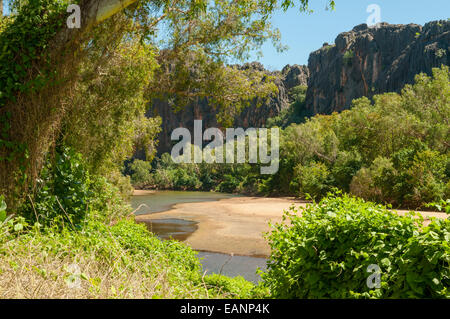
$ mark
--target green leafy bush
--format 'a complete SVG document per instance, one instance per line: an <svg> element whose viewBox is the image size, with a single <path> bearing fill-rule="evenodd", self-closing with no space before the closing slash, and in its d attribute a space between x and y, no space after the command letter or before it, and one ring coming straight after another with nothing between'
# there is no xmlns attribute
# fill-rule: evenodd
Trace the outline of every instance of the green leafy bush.
<svg viewBox="0 0 450 319"><path fill-rule="evenodd" d="M330 173L327 168L325 164L318 162L313 162L306 166L299 165L295 170L297 177L299 185L299 191L302 196L310 195L314 198L319 198L323 196L326 192L330 190Z"/></svg>
<svg viewBox="0 0 450 319"><path fill-rule="evenodd" d="M398 262L399 271L395 275L396 281L392 290L392 297L397 298L450 298L450 219L445 220L436 220L414 236L410 238Z"/></svg>
<svg viewBox="0 0 450 319"><path fill-rule="evenodd" d="M150 171L152 168L150 163L148 162L136 159L130 166L131 174L131 183L136 187L142 187L148 184L150 180Z"/></svg>
<svg viewBox="0 0 450 319"><path fill-rule="evenodd" d="M35 194L29 197L30 200L22 207L22 215L29 220L36 221L43 224L53 221L56 217L61 216L63 220L70 225L78 225L81 223L89 209L89 202L93 195L89 189L90 183L89 173L85 167L81 154L77 153L73 150L69 148L63 148L57 152L54 159L48 160L41 173L40 179L38 179Z"/></svg>
<svg viewBox="0 0 450 319"><path fill-rule="evenodd" d="M224 174L223 181L217 186L216 190L220 192L231 193L239 186L239 182L240 183L238 178L230 174L226 174L225 176Z"/></svg>
<svg viewBox="0 0 450 319"><path fill-rule="evenodd" d="M444 213L450 214L450 198L446 200L442 200L438 202L433 202L426 205L428 207L433 207L431 208L436 209L439 211L446 212Z"/></svg>
<svg viewBox="0 0 450 319"><path fill-rule="evenodd" d="M0 195L0 222L3 222L6 218L6 212L7 206L4 200L4 196L2 195Z"/></svg>
<svg viewBox="0 0 450 319"><path fill-rule="evenodd" d="M334 181L334 185L340 189L345 191L349 191L349 186L353 177L358 171L362 167L362 162L361 155L357 152L352 152L342 151L338 153L338 154L331 171Z"/></svg>
<svg viewBox="0 0 450 319"><path fill-rule="evenodd" d="M382 157L377 157L369 168L362 168L353 178L350 187L351 193L369 200L416 208L424 206L424 203L442 200L445 196L446 182L448 178L445 171L448 156L439 153L425 148L419 151L412 148L406 148L400 150L394 154L391 159Z"/></svg>
<svg viewBox="0 0 450 319"><path fill-rule="evenodd" d="M414 209L423 208L426 203L449 199L450 193L450 157L448 149L448 139L450 127L446 115L450 114L450 75L448 66L433 69L433 77L422 74L416 76L414 85L406 85L401 93L387 93L374 96L372 101L366 97L353 100L351 109L329 115L317 115L298 125L293 124L282 131L280 147L280 169L274 176L262 177L259 182L261 190L266 194L303 195L309 193L318 198L325 195L329 189L335 187L366 199L382 203ZM349 50L345 55L350 59L353 53Z"/></svg>
<svg viewBox="0 0 450 319"><path fill-rule="evenodd" d="M57 151L54 158L48 158L40 177L37 181L36 189L33 195L28 197L27 201L18 211L32 224L37 221L43 225L55 224L57 219L62 225L66 224L79 228L86 218L90 217L108 224L113 220L117 220L131 212L131 206L125 201L129 196L129 180L123 176L116 177L112 176L114 184L108 179L102 176L89 174L81 154L76 152L71 148L65 147Z"/></svg>
<svg viewBox="0 0 450 319"><path fill-rule="evenodd" d="M345 52L343 58L344 64L348 65L349 67L352 63L352 61L355 55L353 51L354 50L349 50Z"/></svg>
<svg viewBox="0 0 450 319"><path fill-rule="evenodd" d="M275 298L424 298L450 297L448 289L450 282L449 270L450 260L450 220L435 221L426 227L421 226L423 219L417 215L400 216L381 206L360 199L347 196L329 195L317 204L308 205L299 215L295 207L283 217L290 222L276 225L268 237L272 251L268 264L268 271L261 276ZM366 281L371 273L367 273L368 265L378 265L381 269L380 288L369 288Z"/></svg>
<svg viewBox="0 0 450 319"><path fill-rule="evenodd" d="M217 291L230 294L234 298L242 299L257 298L265 298L269 296L269 293L267 289L261 286L256 286L250 282L246 281L243 277L240 276L232 278L225 276L217 274L212 274L204 277L204 281L207 287L210 287L210 291L213 293Z"/></svg>
<svg viewBox="0 0 450 319"><path fill-rule="evenodd" d="M110 182L109 180L104 177L94 175L90 177L89 191L90 189L89 206L89 213L90 217L98 221L101 221L107 224L126 216L133 210L127 200L127 193L123 194L121 190L120 184Z"/></svg>
<svg viewBox="0 0 450 319"><path fill-rule="evenodd" d="M359 170L352 179L350 186L350 190L352 194L369 200L379 202L384 200L392 203L392 191L394 180L393 180L397 173L393 166L392 160L382 157L377 157L369 168L364 167Z"/></svg>

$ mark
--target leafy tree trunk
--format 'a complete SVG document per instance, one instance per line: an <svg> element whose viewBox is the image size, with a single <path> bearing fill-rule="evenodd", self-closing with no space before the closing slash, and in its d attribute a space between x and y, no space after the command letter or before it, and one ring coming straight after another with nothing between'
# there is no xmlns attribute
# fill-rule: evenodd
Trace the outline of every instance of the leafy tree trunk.
<svg viewBox="0 0 450 319"><path fill-rule="evenodd" d="M66 97L72 93L71 88L77 80L77 68L84 54L80 49L89 39L89 31L94 27L131 4L137 0L83 0L79 3L81 10L81 28L68 29L65 19L70 15L63 11L55 18L63 26L48 40L42 55L32 60L31 66L21 65L27 71L19 81L24 85L40 86L36 81L43 73L46 78L45 84L38 89L12 92L13 96L0 103L0 126L2 135L0 135L0 194L6 195L6 200L11 213L19 203L21 199L25 199L29 189L33 184L41 169L45 157L58 135L64 115L72 106L68 105ZM18 49L15 59L21 63L25 60L21 55L28 59L26 50ZM17 38L27 45L26 41L20 38L20 33ZM44 49L36 46L38 52ZM31 23L31 33L34 28Z"/></svg>

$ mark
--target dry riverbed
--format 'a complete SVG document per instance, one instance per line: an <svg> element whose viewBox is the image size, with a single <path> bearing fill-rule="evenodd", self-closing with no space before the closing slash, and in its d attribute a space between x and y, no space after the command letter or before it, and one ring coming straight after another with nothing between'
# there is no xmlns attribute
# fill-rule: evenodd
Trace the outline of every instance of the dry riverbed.
<svg viewBox="0 0 450 319"><path fill-rule="evenodd" d="M136 220L140 222L149 221L153 219L161 219L174 218L194 221L198 223L198 229L184 241L195 250L206 251L249 256L266 257L270 255L270 248L263 236L264 232L270 231L269 221L273 223L278 223L282 221L283 211L289 209L293 204L297 206L305 206L306 202L288 198L235 197L211 202L183 203L174 205L170 210L163 212L136 216ZM427 219L428 224L430 217L439 217L444 218L448 216L442 213L422 212L422 216ZM407 211L399 211L398 214L405 214Z"/></svg>

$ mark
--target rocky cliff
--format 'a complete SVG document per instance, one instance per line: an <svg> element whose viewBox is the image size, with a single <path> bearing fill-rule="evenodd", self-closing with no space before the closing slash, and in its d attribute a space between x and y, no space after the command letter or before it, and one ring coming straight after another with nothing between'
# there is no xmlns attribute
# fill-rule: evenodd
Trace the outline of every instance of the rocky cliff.
<svg viewBox="0 0 450 319"><path fill-rule="evenodd" d="M357 26L351 31L342 33L337 36L334 45L325 44L322 48L312 53L309 58L308 66L310 73L306 102L307 111L310 116L319 113L329 114L334 111L339 111L349 108L353 99L365 96L371 97L375 94L400 90L406 83L413 83L415 74L424 72L430 75L433 67L440 67L442 63L449 66L450 58L450 21L435 21L422 26L414 24L402 25L392 25L384 23L377 28L370 28L365 24Z"/></svg>
<svg viewBox="0 0 450 319"><path fill-rule="evenodd" d="M275 83L279 89L277 95L266 99L258 104L254 101L251 105L243 110L240 115L235 117L234 122L234 127L264 127L266 120L271 117L278 115L281 111L289 106L289 100L288 91L292 88L299 85L307 85L308 76L309 72L306 66L292 65L294 66L287 66L281 71L270 72L264 68L262 64L255 62L245 64L239 67L240 69L252 68L275 77ZM160 115L162 119L162 130L159 136L158 153L170 152L172 143L170 137L173 130L179 127L185 127L193 132L194 120L203 120L204 129L211 127L220 127L217 122L216 117L217 111L209 105L207 99L202 99L188 105L184 110L176 112L172 109L166 101L154 100L148 113L148 116Z"/></svg>
<svg viewBox="0 0 450 319"><path fill-rule="evenodd" d="M434 21L422 26L416 24L400 25L381 24L376 28L370 28L365 24L357 26L350 31L339 34L333 45L324 44L322 48L310 54L308 66L288 65L281 71L270 72L257 62L245 64L239 68L254 68L276 77L276 83L279 92L276 96L266 99L261 107L256 107L256 102L244 110L235 120L235 127L263 127L269 117L275 116L289 106L289 90L298 85L308 85L304 114L311 116L318 114L327 114L349 108L353 99L364 96L371 97L375 94L400 91L406 84L414 82L415 75L422 72L431 74L432 68L450 64L450 21ZM148 115L160 115L163 120L159 141L158 153L170 151L171 146L170 135L176 127L185 127L192 130L194 119L202 119L205 127L218 127L215 110L209 106L207 100L200 100L181 111L175 113L165 101L155 101Z"/></svg>

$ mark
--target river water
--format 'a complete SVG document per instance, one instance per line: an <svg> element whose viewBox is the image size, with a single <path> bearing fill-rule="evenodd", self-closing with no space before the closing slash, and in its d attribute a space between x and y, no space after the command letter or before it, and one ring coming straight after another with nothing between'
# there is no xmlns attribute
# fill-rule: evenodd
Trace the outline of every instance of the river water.
<svg viewBox="0 0 450 319"><path fill-rule="evenodd" d="M240 276L255 283L260 280L257 269L266 270L266 259L247 256L231 256L226 254L209 252L198 252L198 256L203 266L203 271L207 271L207 273L220 273L231 277ZM133 196L131 202L132 207L135 209L144 204L136 213L137 215L161 212L169 210L174 205L179 203L198 202L211 202L227 198L235 197L235 195L221 193L203 192L171 191L160 191L147 195ZM155 219L150 222L146 222L147 228L163 240L172 238L181 241L186 240L198 227L196 222L192 221L174 218L166 218L164 219ZM215 204L212 203L212 209Z"/></svg>

